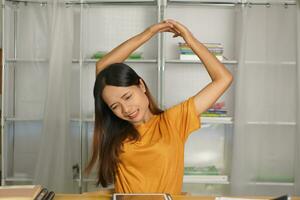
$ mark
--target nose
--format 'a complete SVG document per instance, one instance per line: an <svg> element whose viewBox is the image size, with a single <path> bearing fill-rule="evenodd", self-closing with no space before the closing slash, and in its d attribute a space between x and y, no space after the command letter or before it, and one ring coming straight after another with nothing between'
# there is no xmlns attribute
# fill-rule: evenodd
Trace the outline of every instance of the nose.
<svg viewBox="0 0 300 200"><path fill-rule="evenodd" d="M129 112L129 106L127 104L123 103L122 106L122 113L124 114L128 114Z"/></svg>

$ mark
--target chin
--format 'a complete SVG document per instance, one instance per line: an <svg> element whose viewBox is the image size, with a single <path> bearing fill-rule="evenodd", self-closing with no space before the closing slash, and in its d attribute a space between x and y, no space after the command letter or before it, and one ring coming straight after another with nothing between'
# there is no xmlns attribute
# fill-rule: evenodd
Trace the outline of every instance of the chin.
<svg viewBox="0 0 300 200"><path fill-rule="evenodd" d="M134 119L128 120L135 124L142 123L144 123L143 117L141 117L140 115L138 116Z"/></svg>
<svg viewBox="0 0 300 200"><path fill-rule="evenodd" d="M131 122L136 123L143 123L143 119L141 118L138 118L130 120Z"/></svg>

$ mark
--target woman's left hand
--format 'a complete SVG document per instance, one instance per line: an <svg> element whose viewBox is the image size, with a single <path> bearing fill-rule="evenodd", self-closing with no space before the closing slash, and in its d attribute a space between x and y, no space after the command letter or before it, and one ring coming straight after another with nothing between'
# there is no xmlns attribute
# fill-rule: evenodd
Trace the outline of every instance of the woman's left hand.
<svg viewBox="0 0 300 200"><path fill-rule="evenodd" d="M189 30L189 29L177 21L171 19L167 19L166 21L165 19L165 22L171 24L171 28L170 28L169 32L173 32L174 33L173 37L177 37L179 36L183 38L187 43L189 43L188 41L194 37L192 33Z"/></svg>

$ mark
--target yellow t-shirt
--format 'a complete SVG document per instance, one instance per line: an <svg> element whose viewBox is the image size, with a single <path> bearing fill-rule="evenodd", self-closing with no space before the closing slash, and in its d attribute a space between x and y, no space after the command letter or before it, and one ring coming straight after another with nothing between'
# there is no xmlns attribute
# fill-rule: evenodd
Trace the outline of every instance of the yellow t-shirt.
<svg viewBox="0 0 300 200"><path fill-rule="evenodd" d="M189 99L179 104L168 109L159 115L155 115L147 122L136 127L141 136L141 140L134 143L132 142L125 142L123 148L124 152L120 154L120 162L118 165L118 172L115 181L115 191L122 193L161 193L180 194L182 189L182 185L184 170L184 144L189 134L200 127L200 121L196 113L193 97Z"/></svg>

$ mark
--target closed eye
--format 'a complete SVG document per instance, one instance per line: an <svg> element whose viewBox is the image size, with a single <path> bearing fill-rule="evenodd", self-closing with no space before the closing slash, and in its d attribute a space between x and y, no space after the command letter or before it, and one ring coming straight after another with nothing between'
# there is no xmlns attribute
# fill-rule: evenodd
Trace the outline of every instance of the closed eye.
<svg viewBox="0 0 300 200"><path fill-rule="evenodd" d="M126 95L125 100L128 100L133 96L131 95L128 96L127 97Z"/></svg>
<svg viewBox="0 0 300 200"><path fill-rule="evenodd" d="M116 106L111 106L112 111L113 110L117 109L118 105L114 105Z"/></svg>

